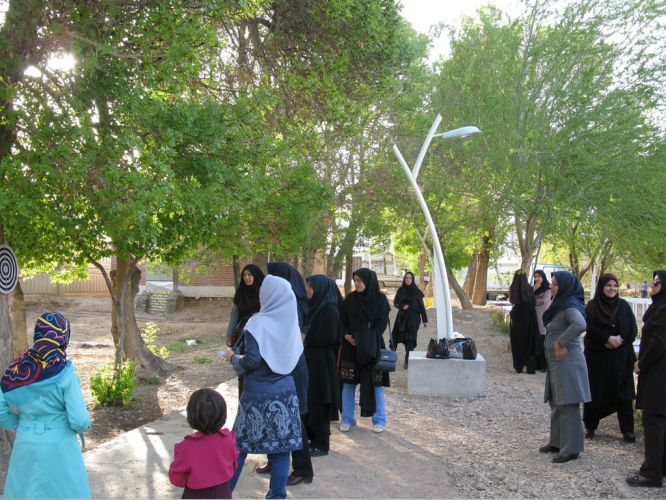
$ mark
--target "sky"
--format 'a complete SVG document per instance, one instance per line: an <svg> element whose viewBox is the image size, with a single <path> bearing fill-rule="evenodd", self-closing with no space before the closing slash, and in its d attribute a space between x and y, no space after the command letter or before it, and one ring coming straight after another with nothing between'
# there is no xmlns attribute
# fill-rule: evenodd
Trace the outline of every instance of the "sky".
<svg viewBox="0 0 666 500"><path fill-rule="evenodd" d="M428 34L430 27L442 21L453 26L459 26L464 16L474 16L477 10L484 5L493 4L514 19L522 10L522 3L518 0L402 0L403 7L402 14L412 25L418 31ZM450 53L446 33L434 42L431 56L431 60L435 60L442 56L446 56Z"/></svg>

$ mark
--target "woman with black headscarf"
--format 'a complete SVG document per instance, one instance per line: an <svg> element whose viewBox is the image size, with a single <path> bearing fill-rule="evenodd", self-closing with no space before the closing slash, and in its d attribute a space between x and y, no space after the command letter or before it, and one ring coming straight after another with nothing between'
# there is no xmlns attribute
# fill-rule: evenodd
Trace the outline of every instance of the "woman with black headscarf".
<svg viewBox="0 0 666 500"><path fill-rule="evenodd" d="M306 335L304 341L304 347L309 376L308 393L308 413L306 421L308 436L310 440L310 455L314 457L328 455L330 441L330 421L338 421L338 409L340 405L340 388L337 370L337 353L341 340L340 310L342 303L342 297L335 281L323 275L314 275L307 278L307 294L309 298L310 308L306 320Z"/></svg>
<svg viewBox="0 0 666 500"><path fill-rule="evenodd" d="M386 418L383 387L389 387L389 373L378 371L374 368L379 356L379 349L385 347L383 332L387 326L390 307L387 298L380 290L376 273L368 268L361 268L353 273L355 290L344 299L342 310L342 321L344 337L340 352L340 377L343 382L342 399L342 412L340 428L341 432L348 432L355 422L354 418L356 385L360 383L360 403L362 417L372 417L375 433L384 432L386 425Z"/></svg>
<svg viewBox="0 0 666 500"><path fill-rule="evenodd" d="M391 348L396 351L398 343L403 343L405 347L404 369L408 367L409 351L413 351L417 343L417 333L422 320L424 327L427 327L428 320L423 300L424 296L415 283L414 275L410 272L406 272L401 286L397 291L394 300L394 306L399 310L391 333Z"/></svg>
<svg viewBox="0 0 666 500"><path fill-rule="evenodd" d="M537 340L536 352L537 356L537 368L542 372L546 370L546 361L544 347L544 341L546 333L546 329L543 323L543 314L550 305L552 298L549 282L543 270L535 270L533 276L534 282L535 308L539 333Z"/></svg>
<svg viewBox="0 0 666 500"><path fill-rule="evenodd" d="M264 278L264 274L259 267L253 264L248 264L243 269L241 275L241 281L234 295L233 304L226 336L226 342L227 346L232 347L237 339L239 334L243 331L245 325L251 316L260 311L259 295L259 291Z"/></svg>
<svg viewBox="0 0 666 500"><path fill-rule="evenodd" d="M654 271L651 289L652 303L643 316L643 325L639 353L634 370L638 377L636 408L641 409L643 414L642 419L644 433L645 459L638 474L626 479L627 483L632 486L662 487L662 476L666 476L666 313L666 292L664 288L666 281L666 270Z"/></svg>
<svg viewBox="0 0 666 500"><path fill-rule="evenodd" d="M584 290L577 277L567 271L559 271L552 274L551 290L554 298L550 307L544 312L543 319L547 332L544 345L548 364L545 385L544 402L549 402L551 413L549 443L539 449L542 453L559 452L553 459L553 463L563 463L578 458L584 447L583 429L580 411L580 403L591 401L586 364L579 338L586 328L584 309Z"/></svg>
<svg viewBox="0 0 666 500"><path fill-rule="evenodd" d="M537 347L538 327L535 309L535 299L532 287L528 283L526 274L521 270L517 270L509 290L509 299L513 306L510 312L510 340L513 362L513 366L517 373L521 373L525 367L528 374L535 374L537 356L536 358Z"/></svg>
<svg viewBox="0 0 666 500"><path fill-rule="evenodd" d="M592 400L584 404L583 417L587 438L593 438L600 420L616 412L621 432L626 442L635 442L632 401L635 397L633 370L635 356L632 344L637 334L636 319L628 303L619 297L618 279L615 275L608 273L602 275L598 280L594 297L586 306L587 324L584 346Z"/></svg>

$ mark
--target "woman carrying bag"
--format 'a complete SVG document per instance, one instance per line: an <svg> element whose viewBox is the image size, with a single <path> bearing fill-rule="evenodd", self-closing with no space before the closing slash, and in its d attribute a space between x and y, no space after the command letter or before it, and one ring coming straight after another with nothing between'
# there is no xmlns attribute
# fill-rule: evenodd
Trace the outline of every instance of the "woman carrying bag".
<svg viewBox="0 0 666 500"><path fill-rule="evenodd" d="M401 286L397 291L394 300L394 305L398 310L391 334L391 349L396 350L399 343L403 343L405 347L404 369L408 368L409 353L414 350L417 344L417 335L421 322L423 322L423 327L427 327L428 320L426 311L423 300L424 296L420 289L416 286L414 276L412 272L406 272Z"/></svg>

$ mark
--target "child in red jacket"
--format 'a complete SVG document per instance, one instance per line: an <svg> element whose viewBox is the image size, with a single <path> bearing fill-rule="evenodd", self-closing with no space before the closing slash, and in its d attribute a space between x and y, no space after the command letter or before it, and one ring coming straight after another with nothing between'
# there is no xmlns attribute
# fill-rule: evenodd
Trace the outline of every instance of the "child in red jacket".
<svg viewBox="0 0 666 500"><path fill-rule="evenodd" d="M186 499L197 498L232 498L230 482L238 465L237 461L239 453L236 447L236 437L234 432L222 427L226 423L227 413L226 402L219 393L211 389L204 388L196 391L191 395L187 407L187 420L190 426L197 431L188 436L174 447L174 459L169 468L169 477L172 484L179 487L184 487L182 498Z"/></svg>

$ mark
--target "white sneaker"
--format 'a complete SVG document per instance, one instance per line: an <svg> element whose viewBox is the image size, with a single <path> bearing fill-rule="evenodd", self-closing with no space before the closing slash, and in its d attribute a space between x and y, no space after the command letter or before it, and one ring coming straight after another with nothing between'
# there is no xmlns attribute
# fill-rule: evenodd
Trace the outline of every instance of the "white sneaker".
<svg viewBox="0 0 666 500"><path fill-rule="evenodd" d="M381 425L375 425L374 428L374 433L380 433L384 432L385 428L385 426Z"/></svg>
<svg viewBox="0 0 666 500"><path fill-rule="evenodd" d="M349 432L351 425L349 424L344 423L340 423L340 424L339 428L341 432Z"/></svg>

